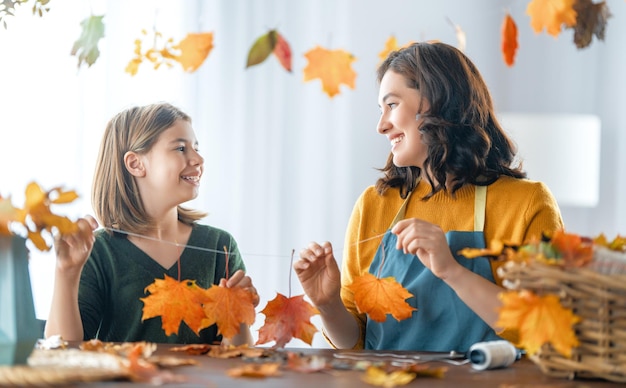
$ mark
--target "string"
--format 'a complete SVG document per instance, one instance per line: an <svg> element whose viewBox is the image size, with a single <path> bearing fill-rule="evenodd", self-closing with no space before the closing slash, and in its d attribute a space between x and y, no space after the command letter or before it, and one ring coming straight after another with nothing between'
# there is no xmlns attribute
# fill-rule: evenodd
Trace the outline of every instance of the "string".
<svg viewBox="0 0 626 388"><path fill-rule="evenodd" d="M220 254L227 254L232 253L225 250L222 251L214 249L198 246L178 243L177 241L170 241L144 235L110 227L103 227L103 229L113 232L126 235L150 240L162 243L170 244L175 246ZM354 246L375 239L381 238L386 233L382 233L368 238L351 243L349 246ZM245 257L257 256L274 257L292 257L294 256L284 255L260 254L245 254L241 251L241 255ZM336 253L342 252L345 248L339 249L334 249L335 254Z"/></svg>

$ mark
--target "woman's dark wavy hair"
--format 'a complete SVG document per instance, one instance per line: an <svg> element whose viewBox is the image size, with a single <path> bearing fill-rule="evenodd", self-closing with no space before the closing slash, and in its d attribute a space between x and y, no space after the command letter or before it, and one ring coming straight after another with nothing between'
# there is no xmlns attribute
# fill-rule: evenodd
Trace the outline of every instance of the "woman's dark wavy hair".
<svg viewBox="0 0 626 388"><path fill-rule="evenodd" d="M408 87L416 89L430 105L429 110L420 113L423 121L419 129L423 135L421 140L427 145L428 154L424 164L425 172L424 176L431 185L432 191L423 199L428 199L441 190L448 190L453 194L465 184L490 185L502 175L525 179L526 173L518 166L513 166L517 148L503 130L496 118L490 93L479 71L467 56L453 46L438 42L420 42L391 53L377 70L377 80L379 84L386 72L390 70L404 77ZM385 174L376 183L377 191L382 194L390 187L398 187L403 198L416 187L421 171L418 167L398 167L393 164L393 155L389 154L385 167L379 170ZM446 187L446 179L449 173L454 178L451 187Z"/></svg>

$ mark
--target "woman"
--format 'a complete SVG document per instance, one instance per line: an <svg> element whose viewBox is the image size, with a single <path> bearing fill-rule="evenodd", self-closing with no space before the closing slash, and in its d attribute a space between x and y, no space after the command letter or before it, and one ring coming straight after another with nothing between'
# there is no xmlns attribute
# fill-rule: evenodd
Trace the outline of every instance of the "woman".
<svg viewBox="0 0 626 388"><path fill-rule="evenodd" d="M381 178L371 187L367 188L356 202L348 226L341 274L329 243L312 243L302 251L294 267L307 295L320 311L327 339L334 347L426 351L467 351L474 342L498 339L502 328L496 327L501 287L494 265L487 258L467 259L456 254L460 249L468 247L480 248L495 240L521 243L563 227L559 209L550 191L543 183L526 180L521 168L514 165L515 147L498 123L487 86L473 63L461 52L447 43L416 43L390 54L378 69L380 117L377 130L390 141L391 152ZM381 278L392 276L415 296L406 300L415 310L409 319L398 321L388 315L385 322L379 323L358 312L350 286L356 278L367 271Z"/></svg>

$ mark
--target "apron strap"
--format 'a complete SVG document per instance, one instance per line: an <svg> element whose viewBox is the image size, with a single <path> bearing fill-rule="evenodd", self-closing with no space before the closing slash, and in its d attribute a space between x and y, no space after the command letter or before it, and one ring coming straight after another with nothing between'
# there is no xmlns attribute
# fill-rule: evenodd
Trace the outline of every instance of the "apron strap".
<svg viewBox="0 0 626 388"><path fill-rule="evenodd" d="M475 186L475 195L474 218L474 231L483 231L484 227L486 210L486 202L487 186ZM408 194L401 207L398 211L391 224L388 229L391 229L400 220L404 219L407 205L410 198L413 192L411 190Z"/></svg>
<svg viewBox="0 0 626 388"><path fill-rule="evenodd" d="M482 232L484 229L485 218L486 208L486 202L487 186L475 186L475 196L474 219L474 231L478 231Z"/></svg>

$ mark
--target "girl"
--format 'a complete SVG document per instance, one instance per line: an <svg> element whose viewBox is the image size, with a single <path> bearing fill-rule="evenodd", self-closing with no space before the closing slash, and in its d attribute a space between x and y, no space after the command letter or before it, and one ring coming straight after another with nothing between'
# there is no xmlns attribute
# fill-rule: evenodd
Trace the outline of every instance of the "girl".
<svg viewBox="0 0 626 388"><path fill-rule="evenodd" d="M197 197L204 161L198 151L198 145L189 116L170 104L162 103L127 109L111 119L106 128L100 149L92 189L92 203L96 216L104 228L93 232L99 225L91 216L78 220L79 232L55 239L57 259L52 305L45 331L46 336L59 334L66 340L139 341L179 343L212 343L220 340L215 325L199 331L199 336L182 323L177 334L166 336L158 317L142 321L143 302L139 299L146 297L145 288L165 275L182 280L195 280L200 287L209 288L213 283L226 287L243 287L252 292L258 305L258 296L250 278L244 274L245 267L235 241L228 232L196 223L207 214L185 208L180 205ZM232 339L233 344L252 344L249 328L243 324L239 334ZM229 253L227 270L224 247ZM226 273L233 274L226 280Z"/></svg>
<svg viewBox="0 0 626 388"><path fill-rule="evenodd" d="M469 58L452 46L436 42L414 44L391 54L378 69L380 117L377 129L390 142L391 154L376 185L365 189L355 205L347 229L341 275L330 243L312 243L300 253L300 260L293 264L305 292L320 311L327 338L334 347L425 351L466 352L473 343L498 338L501 328L495 327L502 288L493 264L485 258L466 259L457 255L458 250L467 247L481 248L493 240L522 243L563 227L559 209L551 193L543 183L526 180L524 171L513 165L515 149L496 119L489 91L479 72ZM382 278L392 276L415 296L406 300L415 310L410 318L399 322L388 314L386 322L376 323L357 311L353 294L348 288L356 277L369 272Z"/></svg>

